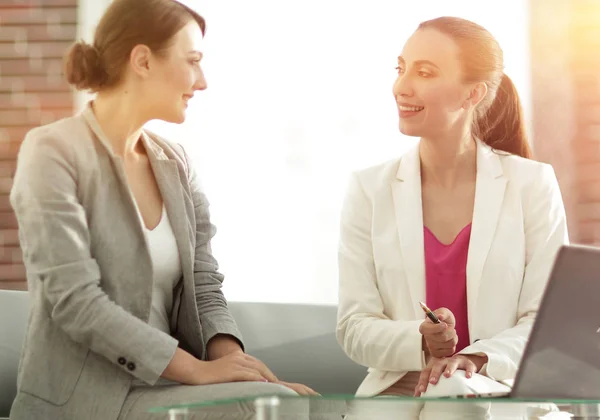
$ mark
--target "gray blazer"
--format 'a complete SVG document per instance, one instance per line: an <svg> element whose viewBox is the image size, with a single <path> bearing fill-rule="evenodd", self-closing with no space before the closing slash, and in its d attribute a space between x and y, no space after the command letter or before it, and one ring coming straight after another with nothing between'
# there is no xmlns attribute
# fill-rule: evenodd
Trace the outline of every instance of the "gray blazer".
<svg viewBox="0 0 600 420"><path fill-rule="evenodd" d="M142 225L126 180L122 159L114 154L89 105L82 113L29 131L21 147L10 200L17 216L32 308L19 369L18 393L11 412L11 419L117 419L134 377L151 385L157 381L179 346L201 359L206 359L206 343L218 333L231 334L242 342L236 324L229 312L221 289L223 278L211 253L210 242L216 228L210 223L208 204L192 165L182 147L145 131L142 136L177 241L183 275L174 291L173 309L170 321L171 336L148 325L152 290L152 264Z"/></svg>

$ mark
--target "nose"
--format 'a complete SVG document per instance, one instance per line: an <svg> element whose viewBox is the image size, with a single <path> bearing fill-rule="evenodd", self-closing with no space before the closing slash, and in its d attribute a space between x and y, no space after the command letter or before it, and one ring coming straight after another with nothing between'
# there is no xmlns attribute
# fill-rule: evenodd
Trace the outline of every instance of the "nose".
<svg viewBox="0 0 600 420"><path fill-rule="evenodd" d="M207 87L207 83L202 69L198 68L195 82L193 86L193 90L195 91L200 90L205 90Z"/></svg>
<svg viewBox="0 0 600 420"><path fill-rule="evenodd" d="M412 97L414 94L411 79L408 75L404 74L399 74L393 85L393 93L396 98L405 97Z"/></svg>

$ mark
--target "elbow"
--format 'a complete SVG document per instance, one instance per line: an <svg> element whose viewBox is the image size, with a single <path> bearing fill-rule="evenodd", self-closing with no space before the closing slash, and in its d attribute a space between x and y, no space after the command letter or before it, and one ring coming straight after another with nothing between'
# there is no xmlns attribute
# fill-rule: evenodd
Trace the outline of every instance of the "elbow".
<svg viewBox="0 0 600 420"><path fill-rule="evenodd" d="M336 332L336 338L343 351L351 360L359 365L368 366L363 359L362 354L364 353L361 349L360 341L357 336L357 328L356 321L353 322L347 319L346 320L338 322Z"/></svg>
<svg viewBox="0 0 600 420"><path fill-rule="evenodd" d="M338 321L336 331L336 335L337 341L340 346L346 355L352 359L353 359L352 354L353 353L351 344L352 340L352 334L349 330L348 325L350 320L344 320Z"/></svg>
<svg viewBox="0 0 600 420"><path fill-rule="evenodd" d="M344 352L347 353L346 342L346 332L345 325L342 323L338 322L336 330L336 338L338 343Z"/></svg>
<svg viewBox="0 0 600 420"><path fill-rule="evenodd" d="M108 301L107 297L100 293L92 293L95 291L90 291L90 293L65 293L52 304L49 311L51 320L75 341L87 347L92 346L93 336L93 332L99 319L97 308L103 305L103 300Z"/></svg>

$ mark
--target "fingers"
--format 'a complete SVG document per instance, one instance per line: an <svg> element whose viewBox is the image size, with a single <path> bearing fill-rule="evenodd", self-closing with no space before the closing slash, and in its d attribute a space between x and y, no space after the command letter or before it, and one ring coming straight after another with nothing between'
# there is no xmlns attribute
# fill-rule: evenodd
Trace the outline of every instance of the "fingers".
<svg viewBox="0 0 600 420"><path fill-rule="evenodd" d="M430 371L428 380L430 384L434 385L438 383L439 379L440 378L448 363L451 359L444 358L437 360L437 362L432 364Z"/></svg>
<svg viewBox="0 0 600 420"><path fill-rule="evenodd" d="M456 356L446 359L447 363L444 372L444 376L449 378L459 369L465 371L465 375L467 378L471 378L475 372L477 368L475 364L468 358L461 355L454 355Z"/></svg>
<svg viewBox="0 0 600 420"><path fill-rule="evenodd" d="M420 397L427 389L429 384L434 385L438 383L442 375L447 378L451 377L458 369L464 370L466 378L471 378L476 371L477 367L475 363L469 358L462 355L456 355L449 358L432 358L426 368L421 373L415 389L414 397Z"/></svg>
<svg viewBox="0 0 600 420"><path fill-rule="evenodd" d="M465 370L465 374L466 378L471 378L476 371L478 369L477 368L474 362L469 359L465 357L460 357L460 363L457 363L457 367Z"/></svg>
<svg viewBox="0 0 600 420"><path fill-rule="evenodd" d="M453 347L458 343L458 338L456 334L447 339L442 338L434 336L424 336L429 346L433 348L445 349Z"/></svg>
<svg viewBox="0 0 600 420"><path fill-rule="evenodd" d="M420 324L419 329L420 334L425 335L423 336L429 335L433 335L442 333L449 327L444 323L436 324L432 323L428 318Z"/></svg>
<svg viewBox="0 0 600 420"><path fill-rule="evenodd" d="M457 336L449 341L441 343L429 341L426 338L426 344L429 351L433 356L439 358L444 357L448 357L452 356L455 352L458 341Z"/></svg>
<svg viewBox="0 0 600 420"><path fill-rule="evenodd" d="M446 329L438 333L424 335L428 341L439 343L445 343L450 342L456 339L457 341L457 335L456 330L452 327L448 326Z"/></svg>
<svg viewBox="0 0 600 420"><path fill-rule="evenodd" d="M253 382L266 382L267 380L259 373L256 370L248 368L240 368L234 371L232 381L235 382L246 382L244 381Z"/></svg>
<svg viewBox="0 0 600 420"><path fill-rule="evenodd" d="M428 341L445 342L450 340L456 337L456 331L453 327L443 323L438 324L434 324L430 322L425 321L419 326L419 331L423 336L427 337Z"/></svg>
<svg viewBox="0 0 600 420"><path fill-rule="evenodd" d="M256 370L265 378L270 382L278 383L278 379L268 367L261 361L249 355L244 355L246 360L250 366Z"/></svg>
<svg viewBox="0 0 600 420"><path fill-rule="evenodd" d="M449 328L439 335L435 336L437 335L432 336L432 340L439 342L441 344L446 344L455 345L458 341L458 337L456 331L453 327L447 327Z"/></svg>
<svg viewBox="0 0 600 420"><path fill-rule="evenodd" d="M449 325L454 326L455 324L455 318L453 314L449 309L442 307L433 311L436 316L442 321L442 320L448 324Z"/></svg>
<svg viewBox="0 0 600 420"><path fill-rule="evenodd" d="M307 386L302 384L293 383L289 383L281 381L279 383L293 390L299 394L299 395L306 396L320 396L320 394L319 394Z"/></svg>
<svg viewBox="0 0 600 420"><path fill-rule="evenodd" d="M442 323L443 324L436 324L424 322L420 326L419 330L423 336L428 350L431 355L439 358L452 356L455 352L458 341L458 337L454 328Z"/></svg>
<svg viewBox="0 0 600 420"><path fill-rule="evenodd" d="M455 372L460 364L456 358L453 357L448 359L448 362L444 370L443 375L447 378L451 377Z"/></svg>
<svg viewBox="0 0 600 420"><path fill-rule="evenodd" d="M431 371L431 366L435 363L431 362L430 363L426 368L421 371L420 376L415 389L415 393L414 396L417 397L421 396L421 394L425 392L427 388ZM433 359L431 360L435 360L437 359Z"/></svg>
<svg viewBox="0 0 600 420"><path fill-rule="evenodd" d="M235 381L260 381L277 382L278 380L276 377L262 362L255 358L246 354L240 353L236 353L226 356L227 362L233 369L232 374ZM252 371L252 375L248 373Z"/></svg>
<svg viewBox="0 0 600 420"><path fill-rule="evenodd" d="M321 394L315 391L311 388L307 386L303 385L303 386L306 390L308 393L308 395L317 396L321 396Z"/></svg>

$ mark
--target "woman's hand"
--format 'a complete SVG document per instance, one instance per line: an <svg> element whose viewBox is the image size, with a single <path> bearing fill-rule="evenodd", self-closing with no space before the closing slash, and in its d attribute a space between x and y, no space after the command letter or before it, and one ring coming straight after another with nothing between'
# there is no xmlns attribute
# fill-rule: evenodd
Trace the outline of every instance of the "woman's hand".
<svg viewBox="0 0 600 420"><path fill-rule="evenodd" d="M307 386L303 385L304 384L292 383L288 383L283 381L279 381L278 383L291 389L296 392L300 395L305 396L318 396L321 394L319 394Z"/></svg>
<svg viewBox="0 0 600 420"><path fill-rule="evenodd" d="M247 381L270 382L278 383L278 379L263 362L251 356L246 354L242 350L238 350L223 356L216 360L200 362L196 369L195 379L195 385Z"/></svg>
<svg viewBox="0 0 600 420"><path fill-rule="evenodd" d="M452 376L456 370L464 370L466 378L471 378L473 374L479 372L488 360L487 356L469 355L464 355L458 354L448 358L431 358L425 369L421 373L414 395L417 397L426 391L428 384L437 384L442 374L448 378Z"/></svg>
<svg viewBox="0 0 600 420"><path fill-rule="evenodd" d="M280 381L262 361L244 353L239 347L238 349L226 354L215 360L204 362L204 368L198 371L199 384L216 383L243 381L256 381L277 383L291 389L300 395L307 396L321 395L310 388L302 384Z"/></svg>
<svg viewBox="0 0 600 420"><path fill-rule="evenodd" d="M455 318L453 314L449 309L444 308L440 308L433 311L441 322L439 324L435 324L427 317L419 327L419 332L422 334L424 343L423 350L434 358L440 358L452 356L455 352L458 341L458 337L455 328Z"/></svg>

